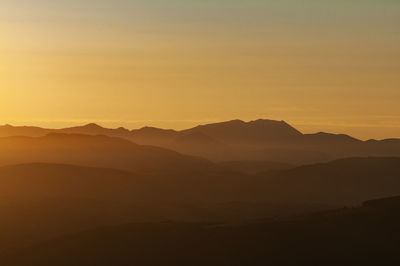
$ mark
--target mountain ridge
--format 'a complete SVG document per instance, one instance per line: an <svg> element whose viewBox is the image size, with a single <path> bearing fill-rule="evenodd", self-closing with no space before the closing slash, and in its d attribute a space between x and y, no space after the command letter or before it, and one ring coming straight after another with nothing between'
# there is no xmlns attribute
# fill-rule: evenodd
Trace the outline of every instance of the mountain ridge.
<svg viewBox="0 0 400 266"><path fill-rule="evenodd" d="M26 127L0 126L0 137L23 135L37 137L46 135L50 133L58 133L100 135L122 138L141 145L157 146L190 155L203 157L215 161L247 160L258 161L279 161L292 164L303 164L328 161L341 158L361 156L400 156L400 139L368 140L364 141L345 134L336 134L321 132L310 134L304 134L284 121L259 119L246 122L237 119L216 123L206 124L183 130L164 129L153 127L146 127L130 130L122 127L114 129L106 128L94 123L62 129L48 129L36 127ZM194 136L204 136L196 140Z"/></svg>

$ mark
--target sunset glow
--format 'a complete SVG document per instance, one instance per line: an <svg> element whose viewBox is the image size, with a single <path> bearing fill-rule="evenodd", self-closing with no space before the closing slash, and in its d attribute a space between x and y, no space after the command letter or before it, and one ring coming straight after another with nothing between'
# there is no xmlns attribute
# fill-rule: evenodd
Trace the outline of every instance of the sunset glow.
<svg viewBox="0 0 400 266"><path fill-rule="evenodd" d="M180 129L204 123L238 118L248 120L260 117L287 121L305 132L326 131L351 134L362 139L400 137L400 2L391 0L373 1L315 1L309 0L257 1L220 0L208 1L118 0L114 1L72 0L53 1L45 0L3 0L0 9L0 124L35 125L50 127L62 127L96 121L104 126L136 128L146 125Z"/></svg>

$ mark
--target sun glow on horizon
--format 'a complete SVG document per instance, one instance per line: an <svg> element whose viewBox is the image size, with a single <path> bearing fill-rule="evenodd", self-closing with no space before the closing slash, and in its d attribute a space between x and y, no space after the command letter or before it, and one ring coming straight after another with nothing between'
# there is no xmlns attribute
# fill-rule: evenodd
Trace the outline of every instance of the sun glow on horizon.
<svg viewBox="0 0 400 266"><path fill-rule="evenodd" d="M224 1L141 1L75 1L6 1L0 11L0 122L58 127L99 121L106 126L125 126L132 128L148 125L181 129L202 123L235 119L251 120L258 118L285 120L307 132L326 131L349 134L362 138L400 137L400 109L398 103L400 96L400 39L397 26L400 22L400 3L395 1L301 1Z"/></svg>

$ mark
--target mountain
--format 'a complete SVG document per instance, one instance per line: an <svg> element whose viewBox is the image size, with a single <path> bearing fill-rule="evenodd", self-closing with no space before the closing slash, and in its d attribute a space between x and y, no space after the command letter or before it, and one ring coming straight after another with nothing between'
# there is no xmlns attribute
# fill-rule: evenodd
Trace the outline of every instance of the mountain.
<svg viewBox="0 0 400 266"><path fill-rule="evenodd" d="M290 164L276 162L264 161L226 161L218 163L219 166L238 172L246 174L268 174L271 172L277 172L288 169L295 168L295 166Z"/></svg>
<svg viewBox="0 0 400 266"><path fill-rule="evenodd" d="M206 265L218 266L249 265L305 266L310 265L398 265L400 261L398 244L400 237L398 226L400 219L399 213L400 209L399 198L383 199L373 204L369 204L353 209L338 209L301 216L234 225L194 223L140 223L101 228L66 236L19 250L3 257L2 261L5 266L49 265L67 266L71 265L82 266L90 265L105 266L140 265L147 266L165 265L167 260L168 265L180 266L189 265L199 266Z"/></svg>
<svg viewBox="0 0 400 266"><path fill-rule="evenodd" d="M73 134L77 134L98 135L102 135L114 137L121 137L128 138L130 134L130 131L122 127L115 129L110 129L104 128L94 123L92 123L82 126L67 128L62 129L53 131L56 133Z"/></svg>
<svg viewBox="0 0 400 266"><path fill-rule="evenodd" d="M303 134L283 121L279 121L259 119L255 121L245 122L240 120L236 120L199 126L194 128L182 131L185 133L199 132L224 142L227 144L238 146L243 145L248 146L259 145L260 143L267 144L274 144L293 140L302 135Z"/></svg>
<svg viewBox="0 0 400 266"><path fill-rule="evenodd" d="M200 161L202 168L195 164L192 169L187 169L183 171L166 170L162 171L146 171L126 172L119 170L113 170L112 173L118 172L118 176L122 173L126 180L135 180L134 188L130 188L128 195L134 191L141 190L146 194L135 192L133 196L143 195L139 198L142 202L149 197L155 202L167 201L171 202L192 203L200 202L204 203L243 202L268 202L314 204L337 206L353 206L371 198L387 197L400 194L400 158L374 158L355 158L343 159L327 163L302 166L288 169L286 165L260 165L261 170L253 174L246 168L249 163L252 167L257 162L233 162L225 163L221 165L210 165L206 162ZM13 176L24 176L24 180L17 184L22 184L43 176L38 169L31 171L29 167L24 165L15 168L0 167L0 178L6 179L10 177L9 183L20 182L16 179L12 180ZM49 171L55 180L74 175L72 169L58 167L59 172L52 170L52 164L66 158L58 157L44 165L42 171ZM6 190L0 189L1 195L9 195ZM9 189L10 194L15 192L7 185L2 189ZM268 166L276 169L269 171L264 171ZM123 183L127 190L130 185ZM96 174L92 179L97 182ZM44 166L50 164L50 170ZM7 169L13 169L10 175ZM84 150L80 154L88 154ZM33 192L26 192L26 196ZM120 177L115 180L117 184ZM68 182L76 180L71 178ZM80 181L86 182L87 178ZM75 185L70 185L72 190ZM42 194L47 195L50 191ZM39 183L44 184L45 180ZM110 188L114 187L109 183ZM104 170L106 175L108 170ZM79 175L84 176L84 172ZM88 195L92 194L88 191ZM65 195L73 193L69 192Z"/></svg>
<svg viewBox="0 0 400 266"><path fill-rule="evenodd" d="M190 155L201 156L214 161L275 161L292 164L306 164L331 161L337 159L350 157L381 156L400 156L400 139L395 139L362 141L344 134L333 134L321 132L314 134L304 134L283 121L261 119L247 122L235 120L198 126L193 128L179 131L146 127L130 131L123 128L107 129L95 124L56 130L25 127L4 126L0 128L0 136L44 136L50 132L59 133L97 135L102 135L127 139L138 144L157 146L178 151Z"/></svg>
<svg viewBox="0 0 400 266"><path fill-rule="evenodd" d="M27 200L39 200L49 198L64 198L68 197L75 198L97 198L117 200L122 200L126 198L138 197L139 193L133 188L144 182L145 175L140 175L125 171L108 168L95 168L71 165L42 163L31 163L27 164L12 165L0 167L0 192L2 199Z"/></svg>
<svg viewBox="0 0 400 266"><path fill-rule="evenodd" d="M16 127L9 125L3 125L5 126L0 126L0 137L21 136L27 136L36 137L43 136L51 132L53 131L50 129L45 129L38 127L34 127L26 126Z"/></svg>
<svg viewBox="0 0 400 266"><path fill-rule="evenodd" d="M43 137L34 138L30 137L16 137L0 138L0 165L15 164L38 162L69 164L74 164L97 167L105 167L114 168L136 172L181 172L203 170L209 167L213 167L213 164L204 159L183 155L173 151L158 147L138 145L124 139L101 135L95 136L88 135L68 134L51 133Z"/></svg>
<svg viewBox="0 0 400 266"><path fill-rule="evenodd" d="M145 127L136 130L132 130L129 139L136 143L142 144L145 145L152 145L164 147L168 147L172 141L176 138L180 136L179 132L178 132L174 130L168 130L151 127Z"/></svg>
<svg viewBox="0 0 400 266"><path fill-rule="evenodd" d="M98 226L121 223L125 221L133 221L136 216L142 215L146 217L141 208L135 207L134 202L140 202L147 197L144 188L141 184L143 176L119 170L100 168L92 168L68 165L48 164L29 164L0 167L0 193L1 197L0 210L2 214L0 225L3 231L0 237L0 253L6 249L25 245L47 239L67 233L88 229ZM135 210L134 215L130 210Z"/></svg>
<svg viewBox="0 0 400 266"><path fill-rule="evenodd" d="M333 162L302 166L279 172L271 179L270 188L270 194L276 200L304 202L317 202L327 204L352 205L356 205L368 199L400 195L400 157L386 158L370 157L368 158L351 158L338 160Z"/></svg>
<svg viewBox="0 0 400 266"><path fill-rule="evenodd" d="M115 169L87 167L61 164L37 163L30 163L0 167L0 212L2 216L0 223L2 230L0 237L0 254L8 249L17 248L69 233L77 232L100 226L108 226L134 222L143 222L169 220L192 221L237 221L274 215L321 209L322 206L300 205L296 203L283 205L263 201L267 178L255 177L220 169L208 169L202 172L171 172L139 174Z"/></svg>
<svg viewBox="0 0 400 266"><path fill-rule="evenodd" d="M326 163L250 174L246 173L246 164L239 162L204 168L194 171L132 172L106 168L98 168L50 163L31 163L0 167L0 212L2 216L0 223L3 232L0 236L0 253L8 248L19 247L68 233L77 232L99 226L108 226L136 222L165 221L217 222L235 223L320 210L334 207L359 206L364 200L400 195L400 158L352 158ZM81 154L88 154L82 148ZM125 145L126 140L119 140ZM66 143L69 148L72 143ZM263 163L260 167L264 169Z"/></svg>
<svg viewBox="0 0 400 266"><path fill-rule="evenodd" d="M207 135L200 132L196 132L192 133L182 133L171 142L168 146L170 149L178 151L185 154L190 154L203 157L208 158L215 160L226 158L231 151L232 153L232 148L229 146Z"/></svg>

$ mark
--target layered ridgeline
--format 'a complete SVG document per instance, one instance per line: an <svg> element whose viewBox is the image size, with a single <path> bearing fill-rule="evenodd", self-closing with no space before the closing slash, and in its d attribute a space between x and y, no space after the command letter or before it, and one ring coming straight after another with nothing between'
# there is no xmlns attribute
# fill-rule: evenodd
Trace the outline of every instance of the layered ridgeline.
<svg viewBox="0 0 400 266"><path fill-rule="evenodd" d="M316 134L303 134L284 121L260 120L248 122L236 120L199 126L181 131L169 130L147 127L135 130L128 130L124 128L112 129L103 128L95 124L89 124L84 126L61 129L46 129L34 127L15 127L8 125L0 127L0 137L17 136L24 136L37 137L52 133L103 135L127 139L137 144L157 146L177 151L185 154L205 157L212 160L226 161L235 160L275 161L298 164L320 162L346 157L363 156L400 156L400 139L372 140L362 141L347 135L339 134L339 135L320 132Z"/></svg>
<svg viewBox="0 0 400 266"><path fill-rule="evenodd" d="M280 198L284 201L291 199L296 202L329 203L353 204L374 197L387 196L392 193L397 193L398 182L400 177L400 158L384 157L352 158L294 168L287 164L234 161L221 163L214 163L198 157L184 155L177 152L153 146L139 145L124 139L99 135L94 136L88 135L66 134L51 133L43 137L12 137L0 138L0 166L35 163L78 165L88 167L112 168L140 175L144 175L161 187L167 186L165 192L171 194L166 198L173 198L173 193L184 199L197 198L206 201L265 200L269 199L273 201ZM180 184L176 189L173 184Z"/></svg>
<svg viewBox="0 0 400 266"><path fill-rule="evenodd" d="M133 222L166 221L218 222L234 223L250 220L258 220L267 217L313 211L335 207L356 206L369 199L400 195L400 158L355 158L282 170L275 170L266 174L245 174L229 169L226 165L181 172L131 172L123 170L59 164L34 163L0 167L0 211L3 217L0 222L3 232L0 237L0 253L10 249L36 243L67 233L77 232L95 227L122 224Z"/></svg>
<svg viewBox="0 0 400 266"><path fill-rule="evenodd" d="M12 252L0 257L3 266L26 266L30 265L53 266L85 266L89 265L104 266L119 266L132 265L153 266L168 265L181 266L192 265L196 266L211 265L215 266L248 265L306 266L315 265L399 265L400 261L398 243L400 239L399 225L400 197L367 202L361 207L353 209L341 209L317 213L307 216L287 218L283 220L269 220L237 225L232 225L170 222L166 223L137 223L97 229L68 235Z"/></svg>
<svg viewBox="0 0 400 266"><path fill-rule="evenodd" d="M184 172L189 171L205 170L209 167L213 167L213 164L205 159L184 155L177 152L159 147L139 145L125 139L100 135L67 134L55 133L51 133L41 137L10 137L0 138L0 166L3 165L38 162L85 165L85 166L114 168L136 172L150 173L159 172Z"/></svg>
<svg viewBox="0 0 400 266"><path fill-rule="evenodd" d="M0 212L3 217L0 222L0 254L15 248L25 247L63 235L103 226L112 226L136 222L180 221L237 223L246 220L257 220L273 216L287 216L295 213L313 211L334 207L357 206L368 199L400 195L400 157L366 157L341 159L329 162L314 163L332 158L356 155L398 155L398 140L372 141L363 142L347 136L326 134L304 135L283 122L260 120L248 123L237 121L201 126L181 132L149 128L133 131L122 129L105 129L93 124L82 127L59 130L7 126L0 129L3 135L0 139ZM313 164L296 167L291 163L313 162ZM208 158L225 160L216 162L192 155L202 155Z"/></svg>

